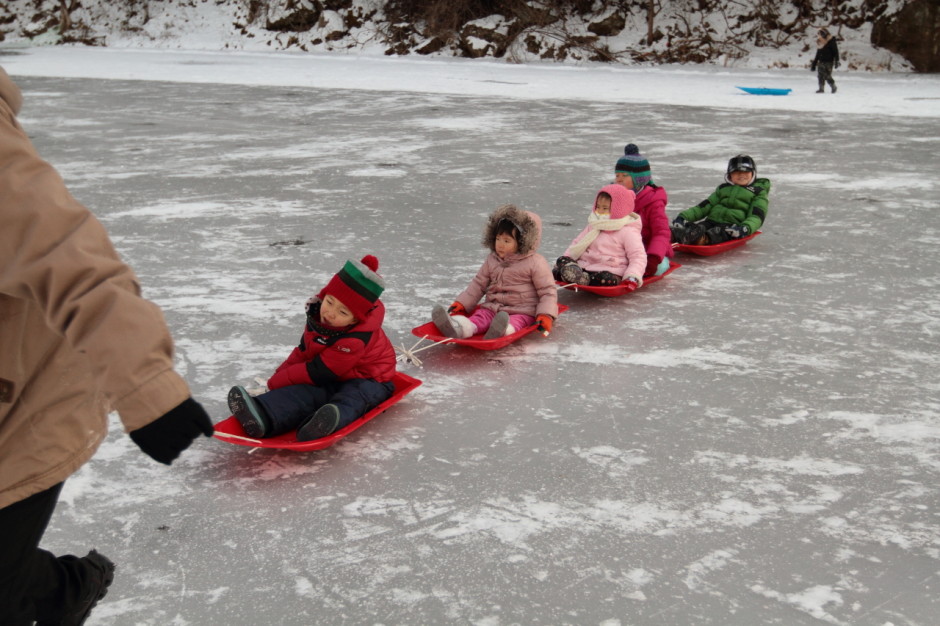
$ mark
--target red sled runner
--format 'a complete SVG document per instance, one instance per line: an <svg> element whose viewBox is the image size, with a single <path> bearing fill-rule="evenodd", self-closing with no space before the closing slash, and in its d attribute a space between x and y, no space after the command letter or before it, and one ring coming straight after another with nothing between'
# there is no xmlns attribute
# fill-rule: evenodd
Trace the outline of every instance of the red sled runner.
<svg viewBox="0 0 940 626"><path fill-rule="evenodd" d="M673 244L674 250L693 254L701 256L713 256L744 245L750 240L761 234L762 231L756 231L750 235L720 243L707 245Z"/></svg>
<svg viewBox="0 0 940 626"><path fill-rule="evenodd" d="M634 292L638 288L632 283L621 283L617 285L607 286L586 286L567 283L556 281L556 284L569 290L576 291L582 291L605 297L617 297ZM660 280L674 271L682 267L682 265L677 263L672 263L667 271L660 275L645 278L642 286L645 287Z"/></svg>
<svg viewBox="0 0 940 626"><path fill-rule="evenodd" d="M443 342L472 347L481 350L496 350L512 343L533 332L538 328L537 324L533 324L514 333L493 339L484 339L484 333L479 333L468 338L452 338L442 335L433 322L428 322L420 326L413 328L411 332L414 336L427 339L434 342ZM558 310L559 316L569 308L565 305L558 303Z"/></svg>
<svg viewBox="0 0 940 626"><path fill-rule="evenodd" d="M256 448L271 448L298 451L308 451L324 449L353 432L398 402L406 395L422 384L422 381L397 371L392 381L395 388L392 396L362 416L341 429L319 439L301 442L296 440L296 430L273 437L257 439L247 436L236 418L232 416L215 425L214 437L229 443Z"/></svg>

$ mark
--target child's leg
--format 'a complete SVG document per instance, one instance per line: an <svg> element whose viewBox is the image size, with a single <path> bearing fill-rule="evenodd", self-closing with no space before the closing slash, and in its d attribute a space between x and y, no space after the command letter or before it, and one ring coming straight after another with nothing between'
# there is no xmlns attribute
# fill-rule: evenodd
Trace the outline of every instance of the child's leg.
<svg viewBox="0 0 940 626"><path fill-rule="evenodd" d="M482 333L488 330L496 314L496 312L481 306L476 309L468 319L474 328L474 332L470 334Z"/></svg>
<svg viewBox="0 0 940 626"><path fill-rule="evenodd" d="M608 271L601 271L593 274L591 278L590 285L595 286L615 286L620 284L622 278Z"/></svg>
<svg viewBox="0 0 940 626"><path fill-rule="evenodd" d="M330 398L329 403L337 406L340 410L340 419L338 428L344 427L390 397L394 392L394 386L392 382L379 383L373 379L352 379L343 383L335 394Z"/></svg>
<svg viewBox="0 0 940 626"><path fill-rule="evenodd" d="M661 263L657 267L656 271L654 273L655 276L660 276L666 272L670 268L671 264L669 257L664 257Z"/></svg>
<svg viewBox="0 0 940 626"><path fill-rule="evenodd" d="M733 236L726 232L725 229L726 224L723 224L715 222L709 222L706 234L708 241L707 240L708 245L723 243L732 239L733 239Z"/></svg>
<svg viewBox="0 0 940 626"><path fill-rule="evenodd" d="M297 437L299 441L307 441L324 437L348 425L382 402L388 399L394 393L394 385L390 382L380 383L372 379L352 379L339 384L335 393L330 397L328 402L322 406L299 427Z"/></svg>
<svg viewBox="0 0 940 626"><path fill-rule="evenodd" d="M432 321L437 329L446 337L459 338L466 338L474 335L474 327L465 315L455 315L451 316L443 306L439 305L435 305L432 310Z"/></svg>
<svg viewBox="0 0 940 626"><path fill-rule="evenodd" d="M509 316L509 328L507 328L507 334L510 334L528 327L535 323L535 317L533 316L522 314L513 314Z"/></svg>
<svg viewBox="0 0 940 626"><path fill-rule="evenodd" d="M266 437L276 436L296 429L323 405L327 403L337 388L336 385L323 386L307 385L292 385L270 391L255 397L255 401L262 407L270 423Z"/></svg>

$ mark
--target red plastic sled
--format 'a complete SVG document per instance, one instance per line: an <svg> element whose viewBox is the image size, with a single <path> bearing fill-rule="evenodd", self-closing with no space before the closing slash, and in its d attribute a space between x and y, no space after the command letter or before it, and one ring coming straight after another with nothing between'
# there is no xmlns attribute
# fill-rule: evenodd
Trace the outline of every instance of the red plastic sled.
<svg viewBox="0 0 940 626"><path fill-rule="evenodd" d="M299 451L308 451L324 449L345 437L399 401L411 391L421 385L422 381L397 371L392 381L396 389L391 397L345 427L329 435L315 440L300 442L296 440L296 430L275 437L259 439L248 437L235 417L231 416L215 425L214 437L229 443L256 448L272 448Z"/></svg>
<svg viewBox="0 0 940 626"><path fill-rule="evenodd" d="M556 281L556 284L572 291L582 291L605 297L617 297L634 292L637 289L624 283L611 286L587 286L577 285ZM656 282L683 266L677 263L671 263L670 268L661 275L644 278L643 287Z"/></svg>
<svg viewBox="0 0 940 626"><path fill-rule="evenodd" d="M744 245L750 240L761 234L762 231L756 231L750 235L740 238L727 241L722 243L707 245L673 244L674 250L685 252L701 256L713 256Z"/></svg>
<svg viewBox="0 0 940 626"><path fill-rule="evenodd" d="M484 333L480 333L468 338L450 338L442 335L433 322L428 322L420 326L413 328L411 332L414 336L427 339L436 342L444 341L458 345L468 346L482 350L496 350L512 343L533 332L537 329L537 324L533 324L512 334L488 340L483 338ZM558 310L559 316L570 307L563 304L558 304Z"/></svg>

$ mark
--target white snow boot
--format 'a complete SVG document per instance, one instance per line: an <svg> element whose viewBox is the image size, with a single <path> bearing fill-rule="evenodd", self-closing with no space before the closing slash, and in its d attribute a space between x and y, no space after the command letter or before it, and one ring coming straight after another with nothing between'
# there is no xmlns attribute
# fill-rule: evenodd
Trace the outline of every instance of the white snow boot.
<svg viewBox="0 0 940 626"><path fill-rule="evenodd" d="M440 305L435 305L432 310L432 320L436 327L444 336L454 338L470 338L476 331L476 327L467 317L462 315L452 316L448 314L446 309Z"/></svg>

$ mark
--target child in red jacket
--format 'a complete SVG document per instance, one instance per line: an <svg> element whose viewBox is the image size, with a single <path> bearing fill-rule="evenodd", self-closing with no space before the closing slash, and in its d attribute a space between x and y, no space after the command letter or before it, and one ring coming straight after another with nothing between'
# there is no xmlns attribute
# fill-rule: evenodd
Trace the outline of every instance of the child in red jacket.
<svg viewBox="0 0 940 626"><path fill-rule="evenodd" d="M377 274L378 260L369 254L359 262L348 261L321 292L306 303L307 320L300 343L268 380L268 392L253 397L241 386L232 387L228 395L228 406L248 436L259 438L276 436L297 428L297 441L307 441L323 437L347 425L390 397L394 391L392 380L395 373L396 356L394 348L381 327L384 319L384 304L378 299L384 289L384 280Z"/></svg>

